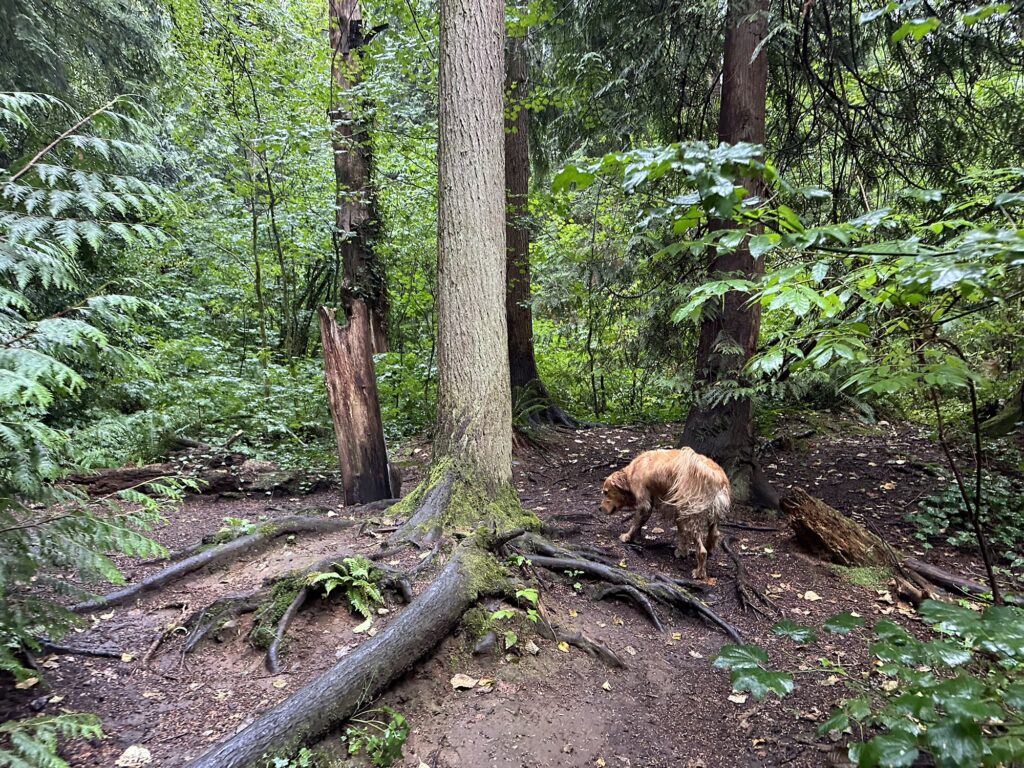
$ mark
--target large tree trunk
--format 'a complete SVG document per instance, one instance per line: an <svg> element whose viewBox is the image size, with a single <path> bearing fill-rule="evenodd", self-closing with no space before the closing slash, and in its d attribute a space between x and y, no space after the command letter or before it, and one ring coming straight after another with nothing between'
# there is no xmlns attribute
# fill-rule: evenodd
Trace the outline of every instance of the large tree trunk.
<svg viewBox="0 0 1024 768"><path fill-rule="evenodd" d="M528 129L529 115L526 103L528 87L527 39L525 35L509 38L506 56L506 118L505 141L506 229L507 252L506 267L506 313L508 329L508 348L512 401L517 407L528 409L530 420L566 425L576 424L552 400L540 377L535 357L532 310L530 305L531 283L529 256L530 230L528 222L528 198L530 174Z"/></svg>
<svg viewBox="0 0 1024 768"><path fill-rule="evenodd" d="M477 596L509 588L490 550L502 542L495 529L512 538L539 521L522 511L511 483L511 412L505 312L502 64L505 7L500 0L441 0L439 173L438 358L438 415L433 468L427 480L395 507L396 514L408 514L408 524L395 531L378 559L395 550L429 544L436 555L453 529L469 527L482 529L453 548L448 564L426 590L379 634L297 693L188 765L192 768L233 768L249 765L271 750L308 741L356 712L445 637Z"/></svg>
<svg viewBox="0 0 1024 768"><path fill-rule="evenodd" d="M734 501L777 508L778 497L765 478L756 459L751 400L746 397L732 398L725 402L712 390L723 381L742 381L742 368L757 349L761 317L760 305L747 306L747 294L729 292L718 305L706 304L698 343L695 374L695 399L684 428L683 443L717 460L727 471L732 481ZM753 58L758 45L765 39L768 27L768 0L734 0L729 4L724 58L719 140L728 143L748 142L763 145L765 138L767 67L766 51L762 50ZM719 278L730 275L753 279L765 272L763 260L753 258L745 244L733 251L718 253L711 266L711 278ZM744 184L752 196L762 192L760 183L748 179ZM719 228L730 227L727 222L717 222Z"/></svg>
<svg viewBox="0 0 1024 768"><path fill-rule="evenodd" d="M324 307L320 309L320 326L325 362L325 378L336 439L346 505L362 504L387 498L392 495L370 340L370 314L363 301L353 302L351 317L346 327L340 328L335 320L335 310Z"/></svg>
<svg viewBox="0 0 1024 768"><path fill-rule="evenodd" d="M511 476L511 407L505 311L505 232L503 83L504 7L496 1L442 0L440 36L439 195L438 334L438 421L434 455L451 459L492 485L509 483Z"/></svg>
<svg viewBox="0 0 1024 768"><path fill-rule="evenodd" d="M365 118L357 112L359 106L352 91L359 81L361 65L358 49L369 39L363 29L359 0L329 0L330 39L332 50L332 76L337 90L333 94L331 116L334 129L333 147L336 184L336 246L341 252L346 289L370 307L370 329L374 353L388 350L387 333L388 302L384 269L371 247L378 228L378 222L371 177L372 158Z"/></svg>
<svg viewBox="0 0 1024 768"><path fill-rule="evenodd" d="M1018 429L1024 421L1024 382L1015 394L1016 395L1005 404L999 413L984 422L981 427L984 434L991 437L999 437L1008 435Z"/></svg>

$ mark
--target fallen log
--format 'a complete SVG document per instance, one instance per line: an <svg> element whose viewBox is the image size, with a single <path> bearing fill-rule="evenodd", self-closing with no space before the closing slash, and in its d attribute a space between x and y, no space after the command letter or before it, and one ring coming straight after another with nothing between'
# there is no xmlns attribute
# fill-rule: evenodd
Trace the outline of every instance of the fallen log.
<svg viewBox="0 0 1024 768"><path fill-rule="evenodd" d="M794 488L790 494L782 500L781 506L797 539L806 549L835 563L852 567L893 565L886 545L875 535L842 513L810 495L801 488Z"/></svg>

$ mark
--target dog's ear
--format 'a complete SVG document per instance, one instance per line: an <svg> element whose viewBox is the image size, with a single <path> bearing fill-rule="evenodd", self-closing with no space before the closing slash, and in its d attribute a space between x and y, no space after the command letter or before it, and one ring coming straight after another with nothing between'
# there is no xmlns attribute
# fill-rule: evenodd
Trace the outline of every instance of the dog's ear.
<svg viewBox="0 0 1024 768"><path fill-rule="evenodd" d="M622 470L618 470L608 477L607 480L608 484L625 494L630 494L632 493L628 479L625 472Z"/></svg>

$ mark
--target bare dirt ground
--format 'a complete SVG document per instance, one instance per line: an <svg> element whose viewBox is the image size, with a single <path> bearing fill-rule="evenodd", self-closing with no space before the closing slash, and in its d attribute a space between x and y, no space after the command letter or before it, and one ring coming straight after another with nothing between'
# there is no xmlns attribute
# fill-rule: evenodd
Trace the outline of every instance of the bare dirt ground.
<svg viewBox="0 0 1024 768"><path fill-rule="evenodd" d="M732 563L720 550L708 564L716 583L707 601L751 642L764 646L776 667L796 671L797 691L786 700L733 697L727 673L710 665L725 639L721 632L693 617L663 614L666 630L659 633L633 607L613 601L597 602L561 574L532 570L552 620L603 641L629 664L627 670L612 669L572 647L567 653L549 641L534 637L540 653L472 655L468 630L453 635L385 695L382 702L405 714L411 728L402 765L438 768L493 766L504 768L578 767L723 768L838 765L839 746L814 735L815 726L844 695L844 688L817 665L820 657L839 663L854 674L870 672L865 629L841 637L823 634L805 650L771 632L772 620L741 612L735 596ZM41 658L46 682L0 702L3 718L34 712L87 711L101 715L108 738L67 748L75 767L111 766L130 744L150 749L153 766L178 766L289 695L353 650L367 635L352 632L362 622L335 599L303 609L291 629L281 675L270 675L246 638L252 617L240 617L236 631L184 657L180 638L172 638L146 667L141 661L157 636L191 611L221 596L250 591L269 575L332 555L375 551L378 541L355 528L341 533L280 540L231 567L203 571L127 606L91 616L91 626L66 641L77 646L98 646L124 652L123 660L60 654ZM861 521L872 521L893 545L915 552L906 518L916 501L942 485L924 466L941 462L935 446L913 426L867 428L839 422L832 431L765 454L762 461L781 493L796 484ZM598 509L600 480L642 450L671 446L675 429L663 428L602 428L555 434L547 450L521 450L513 470L523 504L562 532L564 541L600 546L638 570L689 574L693 562L672 559L670 548L656 547L673 533L656 515L647 527L649 549L626 547L617 540L626 527L621 516L606 519ZM730 529L753 583L766 590L790 619L813 627L842 610L858 612L871 624L883 615L911 627L918 620L880 585L860 586L797 549L783 521L736 511L736 521L768 530ZM324 492L303 498L191 499L154 536L173 550L219 529L225 516L258 521L317 506L324 513L347 515L336 493ZM926 558L978 578L981 566L967 554L937 547ZM428 457L423 447L407 446L398 459L408 467L405 488L412 488ZM454 690L449 681L456 672L495 680L488 689ZM125 576L134 581L160 566L124 562ZM392 601L373 626L380 630L401 606ZM386 513L368 522L367 529L389 524Z"/></svg>

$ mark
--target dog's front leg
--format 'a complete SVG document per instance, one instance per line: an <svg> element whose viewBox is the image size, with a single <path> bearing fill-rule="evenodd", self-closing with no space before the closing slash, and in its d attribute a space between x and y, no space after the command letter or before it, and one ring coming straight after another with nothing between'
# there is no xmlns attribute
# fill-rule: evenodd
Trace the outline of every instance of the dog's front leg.
<svg viewBox="0 0 1024 768"><path fill-rule="evenodd" d="M639 500L628 532L619 536L620 540L624 543L632 542L642 529L650 517L653 511L653 506L649 500L639 501Z"/></svg>

